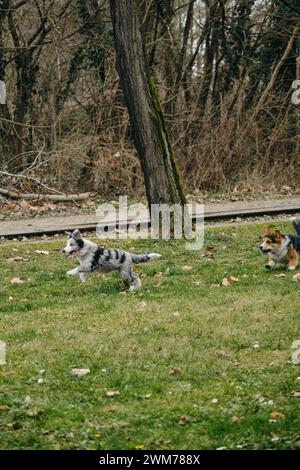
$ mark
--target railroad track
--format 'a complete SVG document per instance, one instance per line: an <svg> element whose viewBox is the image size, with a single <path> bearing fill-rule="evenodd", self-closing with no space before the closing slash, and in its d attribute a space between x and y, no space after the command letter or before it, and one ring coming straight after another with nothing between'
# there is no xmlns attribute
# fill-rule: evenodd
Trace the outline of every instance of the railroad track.
<svg viewBox="0 0 300 470"><path fill-rule="evenodd" d="M52 235L62 233L68 230L78 228L84 231L94 231L98 223L96 214L77 214L72 216L46 217L27 219L22 219L15 221L9 220L0 222L0 237L4 237L10 239L22 236L28 237L33 236ZM294 199L245 201L232 202L208 203L204 205L204 221L221 221L227 219L246 218L268 215L275 215L300 213L300 198L292 198ZM147 213L142 211L140 215L140 226L148 226ZM202 214L196 212L193 217L195 221L202 218ZM105 225L110 227L114 225L112 216L111 220L108 219ZM125 221L120 221L119 228L126 228L127 224ZM133 219L128 218L129 224Z"/></svg>

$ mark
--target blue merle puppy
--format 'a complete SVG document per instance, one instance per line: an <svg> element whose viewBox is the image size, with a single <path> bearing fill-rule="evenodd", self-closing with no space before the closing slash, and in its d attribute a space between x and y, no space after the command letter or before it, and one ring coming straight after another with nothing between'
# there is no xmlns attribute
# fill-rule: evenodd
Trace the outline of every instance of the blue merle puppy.
<svg viewBox="0 0 300 470"><path fill-rule="evenodd" d="M66 232L69 237L66 247L61 251L69 255L76 254L80 264L78 267L67 272L68 275L73 276L79 275L82 282L85 282L85 274L96 270L101 270L102 272L119 271L122 279L129 286L129 291L133 291L137 289L141 286L141 282L139 276L133 272L133 263L141 263L160 258L160 254L154 253L137 255L118 249L110 249L99 246L95 243L84 238L79 230L77 229L72 232Z"/></svg>

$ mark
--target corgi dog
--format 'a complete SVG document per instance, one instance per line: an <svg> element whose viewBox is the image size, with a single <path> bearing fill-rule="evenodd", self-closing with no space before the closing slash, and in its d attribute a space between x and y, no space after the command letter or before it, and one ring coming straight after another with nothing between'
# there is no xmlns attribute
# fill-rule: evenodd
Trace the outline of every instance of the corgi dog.
<svg viewBox="0 0 300 470"><path fill-rule="evenodd" d="M268 261L265 267L269 269L274 268L277 264L277 263L286 265L289 270L296 270L299 261L300 251L300 218L293 218L293 225L298 235L283 235L280 231L269 228L265 228L264 233L263 242L260 246L260 250L264 253L268 255Z"/></svg>
<svg viewBox="0 0 300 470"><path fill-rule="evenodd" d="M79 262L79 266L67 272L67 275L74 276L78 275L81 281L85 283L85 274L97 270L104 272L115 271L119 271L122 279L129 286L129 291L133 291L137 289L141 286L141 282L139 276L133 272L133 264L147 262L161 257L161 255L156 253L144 254L134 254L118 249L110 249L99 246L95 243L84 238L79 230L77 229L72 232L66 232L69 238L66 246L61 252L70 255L75 254Z"/></svg>

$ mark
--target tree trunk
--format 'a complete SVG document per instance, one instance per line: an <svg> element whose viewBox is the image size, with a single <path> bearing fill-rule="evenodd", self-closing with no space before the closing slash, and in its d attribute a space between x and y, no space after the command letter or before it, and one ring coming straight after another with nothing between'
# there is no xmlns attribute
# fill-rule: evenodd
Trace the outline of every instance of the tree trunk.
<svg viewBox="0 0 300 470"><path fill-rule="evenodd" d="M135 144L140 160L144 177L148 202L149 206L155 203L163 203L172 204L177 203L184 204L185 200L178 171L166 129L160 104L154 84L148 73L140 28L140 19L137 0L110 0L111 13L113 26L117 59L117 66L121 84L128 109Z"/></svg>
<svg viewBox="0 0 300 470"><path fill-rule="evenodd" d="M7 162L8 158L14 156L15 152L15 148L14 144L15 140L15 136L10 114L6 103L0 103L0 164L3 165ZM5 82L5 74L6 62L5 51L2 34L3 34L4 23L10 6L10 0L3 0L0 11L0 81Z"/></svg>

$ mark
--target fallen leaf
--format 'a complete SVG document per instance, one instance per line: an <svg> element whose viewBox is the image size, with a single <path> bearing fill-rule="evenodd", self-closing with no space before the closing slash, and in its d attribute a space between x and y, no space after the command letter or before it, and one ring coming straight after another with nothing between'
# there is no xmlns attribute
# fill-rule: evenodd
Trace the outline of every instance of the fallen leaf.
<svg viewBox="0 0 300 470"><path fill-rule="evenodd" d="M4 405L0 405L0 412L10 411L9 410L10 408L8 406Z"/></svg>
<svg viewBox="0 0 300 470"><path fill-rule="evenodd" d="M110 390L106 391L106 396L108 397L112 397L120 395L120 392L117 390Z"/></svg>
<svg viewBox="0 0 300 470"><path fill-rule="evenodd" d="M47 250L35 250L35 253L43 255L49 255L50 252Z"/></svg>
<svg viewBox="0 0 300 470"><path fill-rule="evenodd" d="M218 240L223 241L227 238L226 233L222 232L218 235Z"/></svg>
<svg viewBox="0 0 300 470"><path fill-rule="evenodd" d="M19 277L16 277L10 280L11 284L22 284L26 281L20 279Z"/></svg>
<svg viewBox="0 0 300 470"><path fill-rule="evenodd" d="M275 274L275 277L279 278L286 277L286 274L282 273L278 274Z"/></svg>
<svg viewBox="0 0 300 470"><path fill-rule="evenodd" d="M143 450L144 449L144 445L140 444L139 445L135 445L135 449L138 450Z"/></svg>
<svg viewBox="0 0 300 470"><path fill-rule="evenodd" d="M32 417L36 417L42 413L35 408L30 408L30 409L26 411L27 416Z"/></svg>
<svg viewBox="0 0 300 470"><path fill-rule="evenodd" d="M183 266L180 268L184 271L189 271L193 269L192 266L191 266L185 265L187 266Z"/></svg>
<svg viewBox="0 0 300 470"><path fill-rule="evenodd" d="M173 314L173 316L178 317L182 316L180 315L182 314L178 311L175 311Z"/></svg>
<svg viewBox="0 0 300 470"><path fill-rule="evenodd" d="M72 375L74 375L79 377L84 376L90 373L90 369L88 368L73 368L72 371Z"/></svg>
<svg viewBox="0 0 300 470"><path fill-rule="evenodd" d="M270 416L271 416L271 419L278 420L285 419L286 417L283 413L279 412L272 412Z"/></svg>
<svg viewBox="0 0 300 470"><path fill-rule="evenodd" d="M240 282L240 279L233 276L229 276L231 277L226 277L222 279L222 283L221 283L223 287L227 287L231 285L231 283L236 283Z"/></svg>
<svg viewBox="0 0 300 470"><path fill-rule="evenodd" d="M138 303L138 307L140 311L141 310L143 309L147 306L147 302L146 301L142 301Z"/></svg>
<svg viewBox="0 0 300 470"><path fill-rule="evenodd" d="M185 415L181 416L178 422L178 424L183 425L188 424L186 423L190 422L190 417Z"/></svg>
<svg viewBox="0 0 300 470"><path fill-rule="evenodd" d="M216 351L216 355L219 357L228 357L228 352L222 349Z"/></svg>
<svg viewBox="0 0 300 470"><path fill-rule="evenodd" d="M221 286L219 284L213 283L215 284L211 284L210 288L218 288Z"/></svg>
<svg viewBox="0 0 300 470"><path fill-rule="evenodd" d="M7 263L12 263L20 261L23 261L24 259L23 257L19 256L11 258L9 258L7 259Z"/></svg>
<svg viewBox="0 0 300 470"><path fill-rule="evenodd" d="M232 422L235 423L240 423L243 418L239 416L233 416L232 418Z"/></svg>
<svg viewBox="0 0 300 470"><path fill-rule="evenodd" d="M181 368L179 367L173 367L170 369L170 373L171 375L180 373L181 372Z"/></svg>
<svg viewBox="0 0 300 470"><path fill-rule="evenodd" d="M156 274L155 272L155 277L162 277L163 276L163 272L157 272Z"/></svg>

